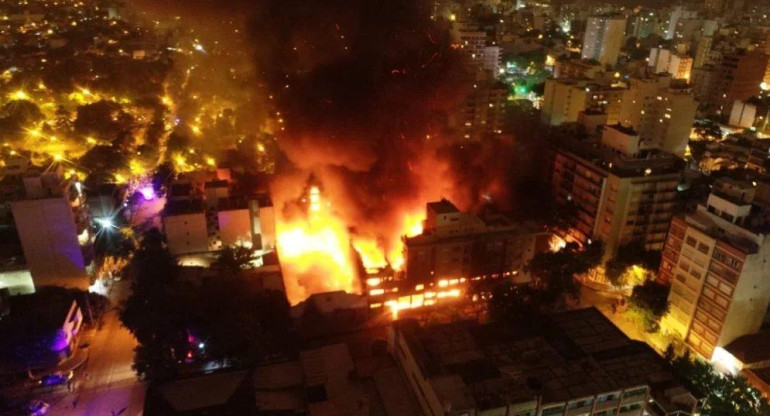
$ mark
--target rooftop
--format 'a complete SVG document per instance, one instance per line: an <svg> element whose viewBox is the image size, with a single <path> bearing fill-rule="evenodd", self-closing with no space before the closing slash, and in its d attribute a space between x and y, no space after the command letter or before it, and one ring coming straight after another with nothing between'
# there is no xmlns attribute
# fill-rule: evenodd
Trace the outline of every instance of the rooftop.
<svg viewBox="0 0 770 416"><path fill-rule="evenodd" d="M725 349L737 359L741 361L743 364L748 365L765 361L770 361L770 332L765 331L747 335L741 336L725 346Z"/></svg>
<svg viewBox="0 0 770 416"><path fill-rule="evenodd" d="M680 175L684 168L684 161L671 154L655 149L647 149L641 150L633 156L622 155L594 140L577 138L561 132L556 139L555 144L556 150L560 153L575 158L600 170L621 177L643 177L647 176Z"/></svg>
<svg viewBox="0 0 770 416"><path fill-rule="evenodd" d="M190 199L192 200L170 200L165 204L163 216L169 216L203 213L204 211L204 204L199 200Z"/></svg>
<svg viewBox="0 0 770 416"><path fill-rule="evenodd" d="M596 309L590 308L543 317L536 321L496 323L479 325L474 322L462 322L420 328L415 321L403 321L398 324L414 353L419 366L441 396L451 401L455 408L469 408L490 409L509 403L521 403L531 401L541 396L546 404L584 398L588 396L674 380L664 361L645 344L630 340Z"/></svg>
<svg viewBox="0 0 770 416"><path fill-rule="evenodd" d="M452 203L446 199L442 198L440 201L434 202L430 202L427 204L428 210L440 214L445 214L456 213L460 212L458 208Z"/></svg>

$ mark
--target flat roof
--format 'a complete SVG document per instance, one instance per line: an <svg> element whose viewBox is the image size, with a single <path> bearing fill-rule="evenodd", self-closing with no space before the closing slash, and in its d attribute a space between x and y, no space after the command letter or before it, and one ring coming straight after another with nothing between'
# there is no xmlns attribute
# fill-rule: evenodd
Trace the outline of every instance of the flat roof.
<svg viewBox="0 0 770 416"><path fill-rule="evenodd" d="M439 201L431 202L427 203L428 210L435 212L439 214L460 213L459 209L452 203L446 199L442 199Z"/></svg>
<svg viewBox="0 0 770 416"><path fill-rule="evenodd" d="M459 322L420 328L415 321L401 321L395 325L405 337L422 371L443 399L451 402L455 408L461 409L474 407L482 410L494 408L511 403L525 403L541 395L544 404L564 402L615 391L675 380L665 363L649 346L629 339L595 308L589 308L540 317L534 320L514 322L495 322L481 325L474 322Z"/></svg>

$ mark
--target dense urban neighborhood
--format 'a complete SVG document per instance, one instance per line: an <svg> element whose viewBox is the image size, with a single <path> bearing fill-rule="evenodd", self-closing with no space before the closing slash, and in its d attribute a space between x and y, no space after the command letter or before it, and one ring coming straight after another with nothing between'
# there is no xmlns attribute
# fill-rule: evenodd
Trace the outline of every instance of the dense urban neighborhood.
<svg viewBox="0 0 770 416"><path fill-rule="evenodd" d="M0 415L221 416L770 416L770 1L710 0L663 2L656 0L220 0L0 0Z"/></svg>

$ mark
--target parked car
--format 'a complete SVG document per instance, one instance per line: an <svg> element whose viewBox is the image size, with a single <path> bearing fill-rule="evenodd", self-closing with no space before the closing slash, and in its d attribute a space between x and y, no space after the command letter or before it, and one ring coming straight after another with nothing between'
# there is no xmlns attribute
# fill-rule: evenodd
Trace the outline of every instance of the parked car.
<svg viewBox="0 0 770 416"><path fill-rule="evenodd" d="M47 414L50 408L49 404L41 400L33 400L28 402L25 408L29 416L42 416Z"/></svg>
<svg viewBox="0 0 770 416"><path fill-rule="evenodd" d="M49 374L43 377L39 380L39 384L43 386L55 386L64 384L71 380L73 376L73 372L71 371L67 373L57 372Z"/></svg>

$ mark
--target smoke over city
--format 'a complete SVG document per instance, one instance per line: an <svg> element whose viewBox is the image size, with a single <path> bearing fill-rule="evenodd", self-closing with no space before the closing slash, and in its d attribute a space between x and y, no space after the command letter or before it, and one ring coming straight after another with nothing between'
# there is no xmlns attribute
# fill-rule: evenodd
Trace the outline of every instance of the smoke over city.
<svg viewBox="0 0 770 416"><path fill-rule="evenodd" d="M494 138L483 142L457 141L458 133L447 126L473 85L473 78L461 49L450 37L449 22L432 16L432 2L407 0L359 2L308 0L269 0L256 3L232 1L222 6L229 10L238 10L243 22L233 22L231 12L220 13L214 5L204 1L185 2L183 8L170 1L157 6L168 12L207 17L199 24L208 26L206 32L231 32L234 24L246 24L234 37L245 37L251 51L255 89L251 100L258 108L253 118L275 137L283 157L270 188L278 214L278 250L282 260L293 253L292 261L282 261L290 299L295 302L314 292L337 289L355 290L358 281L357 252L365 266L401 268L403 235L419 234L426 202L444 197L453 201L461 209L475 209L490 199L503 206L511 206L507 178L517 171L511 163L512 144ZM311 186L320 187L324 219L310 217L303 202ZM220 47L227 47L227 37L220 37Z"/></svg>
<svg viewBox="0 0 770 416"><path fill-rule="evenodd" d="M374 241L391 265L400 261L400 236L418 228L425 202L443 197L451 199L464 210L479 204L482 194L506 195L505 189L495 184L500 172L489 161L500 158L503 148L451 143L445 121L456 111L470 85L461 53L452 45L447 25L431 18L430 2L408 0L371 2L275 0L264 2L256 9L250 25L250 33L256 44L255 57L256 72L263 83L263 94L273 113L272 129L290 163L272 189L274 201L288 223L296 220L292 202L301 198L311 176L320 183L334 216L350 230L352 244L358 248L360 241ZM312 278L300 278L306 286ZM307 273L324 273L310 268ZM368 261L364 252L364 263L381 263Z"/></svg>

